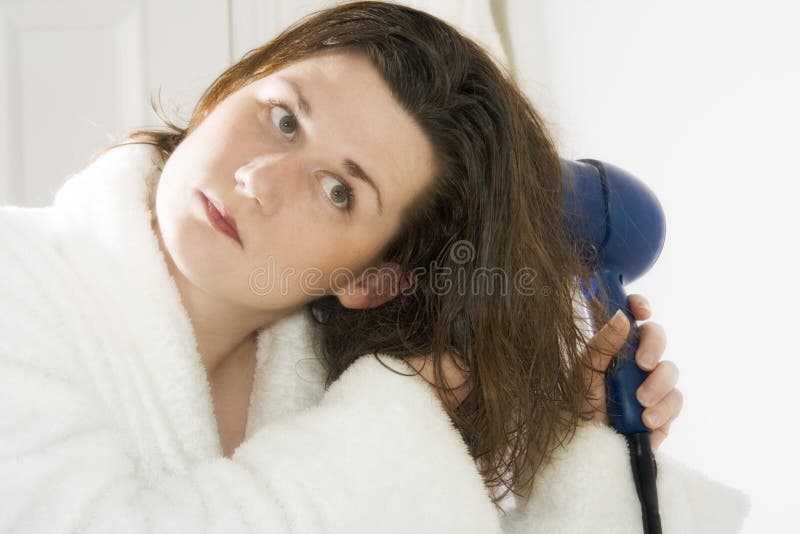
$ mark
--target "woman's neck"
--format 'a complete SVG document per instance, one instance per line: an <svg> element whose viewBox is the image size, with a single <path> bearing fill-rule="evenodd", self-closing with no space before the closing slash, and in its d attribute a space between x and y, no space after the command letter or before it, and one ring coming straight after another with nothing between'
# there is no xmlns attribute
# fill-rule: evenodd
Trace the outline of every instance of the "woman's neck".
<svg viewBox="0 0 800 534"><path fill-rule="evenodd" d="M176 281L182 304L188 313L196 340L198 351L209 378L229 359L248 353L243 347L250 345L255 346L258 331L280 319L286 314L282 311L272 312L266 311L258 312L227 300L216 297L191 283L178 268L165 247L157 222L154 220L152 226L158 240L160 250L166 262L170 276Z"/></svg>

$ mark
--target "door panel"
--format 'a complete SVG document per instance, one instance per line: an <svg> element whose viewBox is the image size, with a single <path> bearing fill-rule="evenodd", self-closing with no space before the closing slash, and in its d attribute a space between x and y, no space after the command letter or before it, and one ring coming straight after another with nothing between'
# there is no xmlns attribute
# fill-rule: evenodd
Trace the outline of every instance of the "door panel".
<svg viewBox="0 0 800 534"><path fill-rule="evenodd" d="M199 94L229 62L230 46L227 1L198 2L187 0L79 0L57 1L35 0L0 1L0 204L39 206L51 203L54 193L67 177L81 167L92 153L136 127L159 124L149 107L151 95L156 97L160 86L165 111L173 118L187 118Z"/></svg>

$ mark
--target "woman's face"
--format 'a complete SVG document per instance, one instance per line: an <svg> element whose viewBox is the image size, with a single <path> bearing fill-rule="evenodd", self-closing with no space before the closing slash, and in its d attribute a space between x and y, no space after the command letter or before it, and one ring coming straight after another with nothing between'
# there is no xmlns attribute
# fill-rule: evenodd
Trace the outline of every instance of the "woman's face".
<svg viewBox="0 0 800 534"><path fill-rule="evenodd" d="M434 152L423 132L395 100L374 66L363 56L342 52L315 56L291 64L236 91L221 101L176 149L165 164L156 193L156 216L164 245L179 272L197 288L228 301L267 311L289 309L324 295L337 293L343 304L355 307L367 305L362 293L355 295L353 286L344 287L345 278L330 275L350 272L356 277L368 266L377 265L379 250L388 243L401 224L403 212L434 178ZM240 242L214 227L209 218L206 199L224 207L224 212L234 219Z"/></svg>

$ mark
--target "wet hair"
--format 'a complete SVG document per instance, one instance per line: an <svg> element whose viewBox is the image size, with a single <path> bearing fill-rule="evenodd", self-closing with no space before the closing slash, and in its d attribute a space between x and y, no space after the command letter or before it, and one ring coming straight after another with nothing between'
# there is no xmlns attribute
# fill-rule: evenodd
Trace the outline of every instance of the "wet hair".
<svg viewBox="0 0 800 534"><path fill-rule="evenodd" d="M439 365L444 354L450 354L468 369L469 395L457 406L445 404L497 505L510 492L528 499L538 469L553 451L570 440L579 422L591 418L585 356L588 335L574 304L581 299L579 287L590 275L562 228L560 160L545 123L511 75L479 45L442 20L414 8L383 2L352 2L309 14L225 70L203 93L184 129L160 115L168 129L145 129L132 132L126 142L156 145L165 159L226 95L289 64L325 52L347 52L365 55L377 70L398 103L418 124L433 147L436 160L435 178L406 211L401 227L382 250L382 260L396 263L407 273L413 273L413 285L388 302L369 309L345 309L334 295L323 296L306 304L317 325L319 355L328 372L326 387L336 380L349 365L364 354L385 354L400 357L430 355L433 359L437 386L445 390ZM588 320L609 319L594 299L587 300Z"/></svg>

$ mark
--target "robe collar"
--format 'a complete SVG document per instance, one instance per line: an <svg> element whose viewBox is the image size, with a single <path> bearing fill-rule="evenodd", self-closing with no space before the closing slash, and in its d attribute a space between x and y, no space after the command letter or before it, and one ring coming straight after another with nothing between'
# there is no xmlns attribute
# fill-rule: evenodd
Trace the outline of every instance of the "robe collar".
<svg viewBox="0 0 800 534"><path fill-rule="evenodd" d="M81 257L98 281L98 287L106 287L105 298L116 301L126 331L136 332L131 341L138 347L133 352L145 361L133 363L146 373L147 394L163 414L169 430L182 451L178 456L189 462L222 454L208 378L199 353L194 330L151 226L155 213L155 192L163 164L157 149L151 145L131 144L113 148L67 180L57 193L54 204L63 246ZM259 332L257 336L257 361L246 431L246 438L271 421L290 415L319 402L324 391L325 370L312 345L313 322L304 307ZM179 468L183 461L176 459L171 467Z"/></svg>

